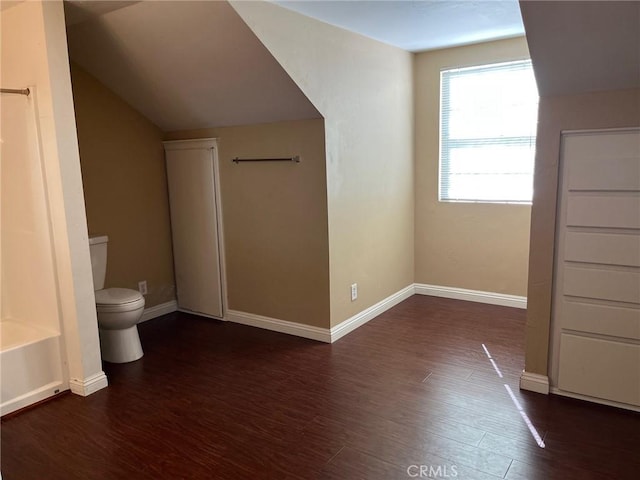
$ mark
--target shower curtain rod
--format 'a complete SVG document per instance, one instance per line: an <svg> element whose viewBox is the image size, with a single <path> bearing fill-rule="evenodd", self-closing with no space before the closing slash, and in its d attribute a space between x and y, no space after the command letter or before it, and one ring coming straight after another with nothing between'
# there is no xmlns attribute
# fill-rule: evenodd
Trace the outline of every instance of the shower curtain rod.
<svg viewBox="0 0 640 480"><path fill-rule="evenodd" d="M16 94L20 94L24 95L29 96L30 92L29 88L21 89L16 89L0 88L0 93Z"/></svg>

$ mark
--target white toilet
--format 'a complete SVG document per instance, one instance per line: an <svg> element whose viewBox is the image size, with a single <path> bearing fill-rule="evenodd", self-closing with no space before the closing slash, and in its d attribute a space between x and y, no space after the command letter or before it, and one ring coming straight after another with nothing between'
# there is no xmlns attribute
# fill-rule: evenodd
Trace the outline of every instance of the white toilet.
<svg viewBox="0 0 640 480"><path fill-rule="evenodd" d="M93 276L102 358L105 361L113 363L125 363L135 361L142 357L143 353L137 329L137 324L140 319L144 309L145 301L141 293L135 290L122 288L112 288L104 289L107 260L108 236L98 236L89 238L91 260Z"/></svg>

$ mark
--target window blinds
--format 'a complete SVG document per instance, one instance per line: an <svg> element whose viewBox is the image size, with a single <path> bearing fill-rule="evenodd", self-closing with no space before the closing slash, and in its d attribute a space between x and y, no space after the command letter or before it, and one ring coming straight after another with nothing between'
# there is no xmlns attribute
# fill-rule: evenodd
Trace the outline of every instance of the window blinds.
<svg viewBox="0 0 640 480"><path fill-rule="evenodd" d="M474 67L445 70L441 72L440 161L440 201L530 203L532 199L532 183L535 149L535 138L537 122L538 95L531 63L527 60Z"/></svg>

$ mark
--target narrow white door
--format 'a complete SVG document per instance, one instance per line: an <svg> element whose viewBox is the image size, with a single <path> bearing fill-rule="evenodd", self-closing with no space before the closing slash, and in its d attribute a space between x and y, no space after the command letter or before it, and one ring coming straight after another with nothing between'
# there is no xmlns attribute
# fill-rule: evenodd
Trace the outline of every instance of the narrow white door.
<svg viewBox="0 0 640 480"><path fill-rule="evenodd" d="M554 340L552 351L552 381L560 390L632 406L640 406L640 130L623 130L563 134L561 182L557 236L553 316Z"/></svg>
<svg viewBox="0 0 640 480"><path fill-rule="evenodd" d="M215 140L191 140L185 141L165 142L165 149L169 192L175 275L179 309L214 317L222 318L223 312L219 233L215 167L216 155L216 147Z"/></svg>

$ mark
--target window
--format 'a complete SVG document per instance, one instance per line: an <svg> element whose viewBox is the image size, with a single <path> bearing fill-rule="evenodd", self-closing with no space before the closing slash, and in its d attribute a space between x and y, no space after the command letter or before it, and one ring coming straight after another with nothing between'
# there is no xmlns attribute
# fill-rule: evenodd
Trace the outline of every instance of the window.
<svg viewBox="0 0 640 480"><path fill-rule="evenodd" d="M538 95L531 62L527 60L465 68L445 70L441 72L440 149L440 178L439 201L520 203L531 203L533 190L533 174L537 117Z"/></svg>

